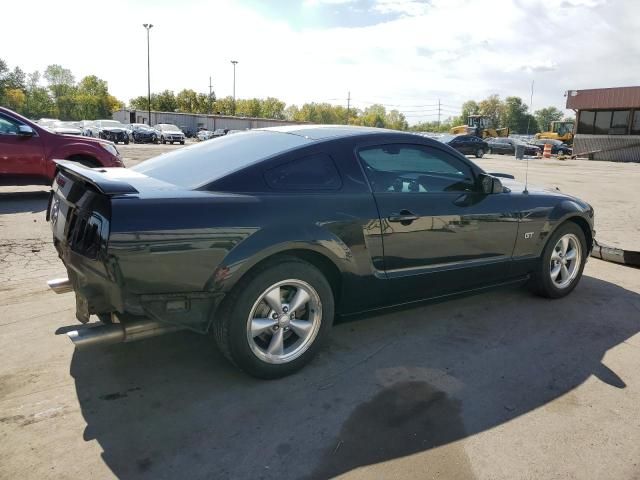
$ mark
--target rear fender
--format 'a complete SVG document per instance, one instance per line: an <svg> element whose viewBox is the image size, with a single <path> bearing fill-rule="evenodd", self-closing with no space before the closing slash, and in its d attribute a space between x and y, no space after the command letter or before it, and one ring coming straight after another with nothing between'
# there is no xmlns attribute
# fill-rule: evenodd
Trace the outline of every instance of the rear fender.
<svg viewBox="0 0 640 480"><path fill-rule="evenodd" d="M260 262L272 256L294 250L305 250L314 252L322 255L331 261L343 275L350 273L356 274L357 270L354 256L350 248L338 237L326 229L319 226L310 226L306 225L294 230L289 229L285 231L273 228L265 228L250 236L230 251L223 261L216 269L207 283L206 290L227 292L231 290L244 275Z"/></svg>

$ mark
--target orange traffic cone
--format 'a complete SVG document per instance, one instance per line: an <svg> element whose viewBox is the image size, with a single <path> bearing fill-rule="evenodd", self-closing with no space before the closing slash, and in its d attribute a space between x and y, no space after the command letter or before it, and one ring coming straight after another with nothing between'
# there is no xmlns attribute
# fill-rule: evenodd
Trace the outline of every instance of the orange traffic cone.
<svg viewBox="0 0 640 480"><path fill-rule="evenodd" d="M550 143L547 143L544 145L543 158L551 158L551 155L552 147Z"/></svg>

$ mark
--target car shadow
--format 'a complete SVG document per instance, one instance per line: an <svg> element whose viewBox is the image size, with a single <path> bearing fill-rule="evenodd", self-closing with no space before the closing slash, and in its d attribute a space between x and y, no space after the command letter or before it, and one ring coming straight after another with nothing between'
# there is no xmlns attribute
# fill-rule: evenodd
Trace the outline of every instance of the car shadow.
<svg viewBox="0 0 640 480"><path fill-rule="evenodd" d="M552 301L532 296L524 289L509 289L337 324L328 347L310 364L296 375L272 382L252 379L228 364L216 350L210 337L184 332L135 343L75 352L70 366L86 427L83 438L99 442L106 463L118 478L327 478L364 466L424 451L488 430L548 404L595 376L613 388L626 388L625 381L601 362L607 351L639 332L640 295L607 282L586 275L576 290L566 299ZM451 460L460 478L473 477L463 448L458 459Z"/></svg>
<svg viewBox="0 0 640 480"><path fill-rule="evenodd" d="M0 193L0 214L31 213L44 212L48 204L49 192L42 190L40 191L29 191L7 192Z"/></svg>

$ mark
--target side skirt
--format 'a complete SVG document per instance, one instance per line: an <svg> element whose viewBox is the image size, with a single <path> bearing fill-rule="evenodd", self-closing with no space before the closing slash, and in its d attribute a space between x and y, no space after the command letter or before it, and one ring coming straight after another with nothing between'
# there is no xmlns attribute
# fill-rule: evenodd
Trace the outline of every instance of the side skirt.
<svg viewBox="0 0 640 480"><path fill-rule="evenodd" d="M531 278L530 274L525 275L502 282L496 283L481 287L442 295L401 303L354 312L344 313L338 311L338 315L342 318L346 318L357 317L365 314L380 313L390 310L409 308L423 304L436 303L453 299L482 293L496 289L506 287L526 284Z"/></svg>

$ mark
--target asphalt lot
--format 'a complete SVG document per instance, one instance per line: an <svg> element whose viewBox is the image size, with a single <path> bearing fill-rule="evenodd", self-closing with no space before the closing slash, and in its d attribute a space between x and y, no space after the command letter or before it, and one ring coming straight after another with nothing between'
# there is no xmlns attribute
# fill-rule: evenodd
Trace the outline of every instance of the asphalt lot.
<svg viewBox="0 0 640 480"><path fill-rule="evenodd" d="M49 293L45 280L66 274L50 243L50 233L44 218L46 189L0 189L0 478L42 479L65 478L326 478L341 475L345 478L542 479L640 478L640 270L590 259L580 286L566 299L551 301L532 296L525 289L510 289L343 322L335 326L329 346L304 371L282 380L267 382L250 379L225 362L209 338L184 332L134 343L76 353L64 334L74 323L74 296ZM638 245L638 220L634 216L640 165L595 162L531 160L528 180L580 195L596 207L598 238ZM524 175L524 164L506 156L478 160L485 170ZM128 165L178 146L119 146Z"/></svg>

